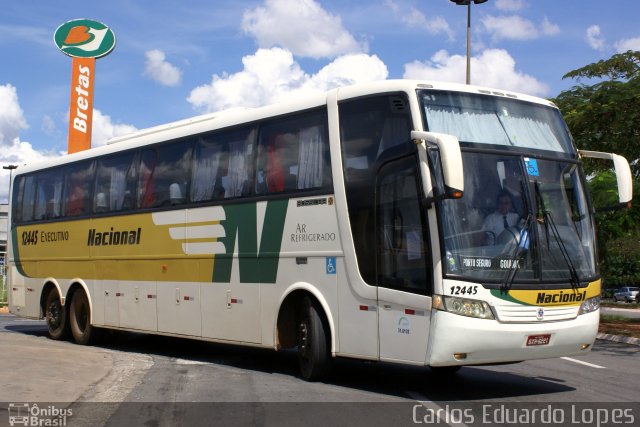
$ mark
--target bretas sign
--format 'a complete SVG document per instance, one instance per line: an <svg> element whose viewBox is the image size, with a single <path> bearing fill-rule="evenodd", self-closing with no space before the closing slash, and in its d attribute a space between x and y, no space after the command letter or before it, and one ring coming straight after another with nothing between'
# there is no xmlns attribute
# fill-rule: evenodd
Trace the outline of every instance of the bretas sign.
<svg viewBox="0 0 640 427"><path fill-rule="evenodd" d="M69 154L91 148L91 142L94 76L95 72L95 59L109 54L115 46L115 36L112 30L103 23L87 19L77 19L65 23L58 27L54 34L54 41L58 48L65 54L72 57L72 73L71 84L68 150Z"/></svg>
<svg viewBox="0 0 640 427"><path fill-rule="evenodd" d="M72 57L89 58L98 58L106 55L112 51L115 46L115 36L112 30L104 24L100 22L86 19L77 19L65 23L58 27L54 34L54 39L55 43L62 52Z"/></svg>

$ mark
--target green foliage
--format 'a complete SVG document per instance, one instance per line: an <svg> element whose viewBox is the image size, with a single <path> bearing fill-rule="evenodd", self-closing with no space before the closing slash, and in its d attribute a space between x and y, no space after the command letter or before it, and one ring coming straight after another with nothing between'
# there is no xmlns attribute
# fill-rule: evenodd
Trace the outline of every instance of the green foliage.
<svg viewBox="0 0 640 427"><path fill-rule="evenodd" d="M640 72L640 52L634 51L627 51L626 53L615 54L611 58L597 62L569 72L562 77L564 78L575 78L578 80L583 77L590 78L602 78L607 77L611 80L628 80L638 76Z"/></svg>
<svg viewBox="0 0 640 427"><path fill-rule="evenodd" d="M629 51L567 73L563 78L611 78L591 85L581 84L559 94L553 101L561 110L579 148L589 150L612 152L622 155L632 162L640 158L640 52ZM640 177L640 170L637 162L631 166L635 177Z"/></svg>
<svg viewBox="0 0 640 427"><path fill-rule="evenodd" d="M607 288L640 283L640 77L640 51L628 51L569 72L562 78L597 79L592 85L580 84L562 92L552 101L560 108L579 149L610 152L622 155L630 162L634 178L634 205L631 209L596 213L602 273ZM612 206L617 204L617 197L615 175L600 162L587 162L584 169L590 177L589 187L592 200L596 206Z"/></svg>
<svg viewBox="0 0 640 427"><path fill-rule="evenodd" d="M596 222L598 225L598 236L600 241L624 238L632 238L635 236L640 236L640 204L636 203L640 200L640 181L635 180L633 186L634 190L633 199L637 202L632 205L631 209L605 210L596 213ZM619 202L617 188L616 177L614 172L610 170L595 173L588 181L588 187L592 202L596 209L601 208L611 208L617 206ZM640 241L637 245L640 247Z"/></svg>

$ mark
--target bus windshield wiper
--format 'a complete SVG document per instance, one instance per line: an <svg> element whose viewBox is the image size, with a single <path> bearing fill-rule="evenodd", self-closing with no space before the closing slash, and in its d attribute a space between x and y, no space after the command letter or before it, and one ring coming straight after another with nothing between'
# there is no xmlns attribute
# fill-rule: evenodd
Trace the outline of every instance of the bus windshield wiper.
<svg viewBox="0 0 640 427"><path fill-rule="evenodd" d="M528 213L520 233L520 239L513 253L509 259L509 267L501 285L501 290L506 293L511 288L516 275L520 267L520 259L525 251L529 249L531 232L530 228L532 223L533 213L529 200L529 193L524 181L520 180L520 185L526 210Z"/></svg>
<svg viewBox="0 0 640 427"><path fill-rule="evenodd" d="M550 227L553 236L557 243L564 260L569 270L570 275L570 279L572 288L577 288L579 285L579 278L575 267L566 248L553 219L553 217L550 211L544 210L545 223L545 227Z"/></svg>
<svg viewBox="0 0 640 427"><path fill-rule="evenodd" d="M570 277L570 281L572 288L577 288L579 285L579 277L576 269L573 263L556 226L551 211L546 209L544 201L539 186L539 184L536 180L535 185L536 193L539 205L543 215L543 223L545 228L547 244L547 248L550 253L550 247L549 230L551 230L551 234L556 242L564 260L569 270Z"/></svg>
<svg viewBox="0 0 640 427"><path fill-rule="evenodd" d="M509 267L501 286L501 290L506 293L510 290L516 275L520 267L520 263L523 253L525 253L529 245L530 227L532 223L532 215L530 212L526 219L521 232L520 233L520 239L512 255L508 259L509 263Z"/></svg>

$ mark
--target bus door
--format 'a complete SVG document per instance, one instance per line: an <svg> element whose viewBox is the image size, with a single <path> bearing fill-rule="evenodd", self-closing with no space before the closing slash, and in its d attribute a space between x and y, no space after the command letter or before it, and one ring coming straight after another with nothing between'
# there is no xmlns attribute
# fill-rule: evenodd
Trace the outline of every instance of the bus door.
<svg viewBox="0 0 640 427"><path fill-rule="evenodd" d="M421 205L418 174L415 157L408 157L385 164L379 171L376 186L376 239L377 245L376 256L378 292L379 330L380 359L424 363L426 354L430 321L430 295L431 283L429 277L430 253L427 242L428 233L427 220Z"/></svg>

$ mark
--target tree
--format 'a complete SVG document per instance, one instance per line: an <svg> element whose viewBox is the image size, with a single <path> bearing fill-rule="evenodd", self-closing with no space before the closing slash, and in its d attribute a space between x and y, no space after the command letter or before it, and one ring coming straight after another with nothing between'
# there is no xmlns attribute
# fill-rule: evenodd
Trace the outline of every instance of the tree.
<svg viewBox="0 0 640 427"><path fill-rule="evenodd" d="M580 84L560 93L553 101L560 108L579 149L612 152L622 155L630 161L634 180L634 195L635 203L632 209L619 211L597 213L596 218L602 264L602 274L609 286L613 286L640 282L640 203L638 199L640 182L640 51L628 51L569 72L562 78L573 78L579 81L584 78L597 80L593 85ZM615 188L615 177L599 162L590 162L585 167L589 176L589 185L593 201L612 200L611 188Z"/></svg>
<svg viewBox="0 0 640 427"><path fill-rule="evenodd" d="M569 72L562 78L574 78L578 81L583 78L596 79L601 80L593 85L580 84L560 93L553 101L561 110L579 148L589 150L612 152L625 156L631 163L634 176L640 179L640 95L640 51L628 51Z"/></svg>

